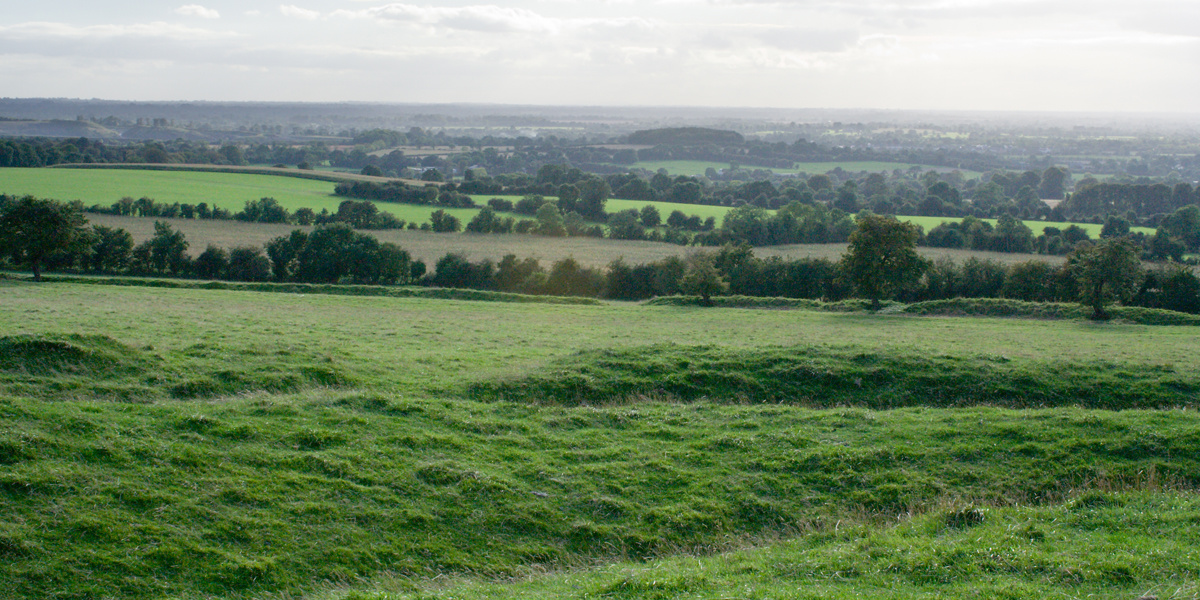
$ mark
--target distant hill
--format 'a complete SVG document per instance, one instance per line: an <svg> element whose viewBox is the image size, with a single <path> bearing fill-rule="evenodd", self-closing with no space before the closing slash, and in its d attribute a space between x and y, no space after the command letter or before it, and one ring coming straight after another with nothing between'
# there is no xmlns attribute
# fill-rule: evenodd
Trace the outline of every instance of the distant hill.
<svg viewBox="0 0 1200 600"><path fill-rule="evenodd" d="M2 120L0 124L0 137L85 137L91 139L113 139L121 137L120 133L95 123L87 121L67 120L34 121L30 120Z"/></svg>
<svg viewBox="0 0 1200 600"><path fill-rule="evenodd" d="M742 144L745 140L743 136L737 132L696 127L684 127L680 128L667 128L637 131L629 135L628 143L642 145L688 145L717 144L721 145Z"/></svg>

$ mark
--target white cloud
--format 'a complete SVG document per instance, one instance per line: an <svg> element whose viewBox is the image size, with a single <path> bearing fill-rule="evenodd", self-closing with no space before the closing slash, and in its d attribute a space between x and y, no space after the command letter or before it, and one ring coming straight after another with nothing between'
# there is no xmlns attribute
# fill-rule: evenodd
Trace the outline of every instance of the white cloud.
<svg viewBox="0 0 1200 600"><path fill-rule="evenodd" d="M177 40L204 40L229 37L233 34L160 22L124 25L105 25L77 26L63 23L49 22L32 22L0 27L0 40L108 40L124 38L165 38Z"/></svg>
<svg viewBox="0 0 1200 600"><path fill-rule="evenodd" d="M346 10L334 11L333 16L346 18L367 19L386 22L416 25L438 29L500 34L509 33L555 35L570 33L603 36L619 36L638 35L657 29L658 25L650 20L638 17L592 18L579 17L573 18L548 17L529 9L491 5L473 5L457 7L447 7L394 3L356 11Z"/></svg>
<svg viewBox="0 0 1200 600"><path fill-rule="evenodd" d="M525 9L500 7L493 5L480 5L460 7L439 7L395 3L358 11L336 10L335 16L370 19L424 25L452 29L483 32L526 32L554 33L560 30L562 23Z"/></svg>
<svg viewBox="0 0 1200 600"><path fill-rule="evenodd" d="M279 8L280 13L287 17L296 18L304 20L316 20L321 16L320 12L308 9L306 9L293 5L280 5Z"/></svg>
<svg viewBox="0 0 1200 600"><path fill-rule="evenodd" d="M208 19L218 19L220 16L218 11L214 9L210 9L200 5L192 4L182 6L176 9L175 13L183 16L196 17Z"/></svg>

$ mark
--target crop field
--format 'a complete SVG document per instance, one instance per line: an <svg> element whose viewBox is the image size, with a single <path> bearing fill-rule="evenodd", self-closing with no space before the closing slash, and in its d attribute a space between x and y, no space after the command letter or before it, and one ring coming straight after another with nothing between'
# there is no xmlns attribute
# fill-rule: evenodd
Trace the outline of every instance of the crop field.
<svg viewBox="0 0 1200 600"><path fill-rule="evenodd" d="M1162 598L1196 598L1200 578L1200 509L1193 492L1200 483L1200 360L1197 327L1035 320L678 307L625 303L566 305L27 282L0 278L0 449L0 576L11 598L306 598L317 600L420 598L850 598L1044 598L1051 588L1065 597L1132 598L1150 591Z"/></svg>
<svg viewBox="0 0 1200 600"><path fill-rule="evenodd" d="M366 231L381 240L398 244L413 256L430 266L447 253L460 253L475 261L486 259L498 261L508 254L539 259L544 266L567 257L575 258L582 266L604 267L620 257L630 264L648 263L672 256L684 257L700 250L716 250L644 241L603 239L586 237L546 237L520 234L502 235L459 233L437 233L407 230ZM88 214L90 224L127 229L138 243L154 236L154 221L166 221L186 236L191 256L199 255L210 243L225 248L249 245L262 245L271 239L305 227L279 224L263 224L223 221L129 217L98 214ZM761 257L778 256L787 259L808 257L838 260L846 250L846 244L797 244L754 248L754 253ZM946 257L958 261L973 257L992 260L1007 264L1029 260L1040 260L1055 264L1062 262L1064 257L1026 254L987 252L921 247L921 254L930 258Z"/></svg>

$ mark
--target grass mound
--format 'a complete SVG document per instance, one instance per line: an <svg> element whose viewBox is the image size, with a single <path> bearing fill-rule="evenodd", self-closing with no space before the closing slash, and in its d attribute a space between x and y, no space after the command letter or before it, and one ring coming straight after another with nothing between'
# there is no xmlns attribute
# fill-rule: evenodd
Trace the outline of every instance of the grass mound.
<svg viewBox="0 0 1200 600"><path fill-rule="evenodd" d="M402 585L363 586L354 597L367 600L564 598L722 598L763 596L813 600L833 598L874 598L890 600L925 598L995 598L1036 600L1056 595L1070 597L1196 599L1196 562L1200 528L1187 526L1200 518L1200 501L1191 495L1135 493L1091 493L1106 505L1082 510L1072 502L1040 507L967 508L970 528L946 524L962 511L934 512L909 519L894 527L875 530L857 525L816 533L793 541L711 557L679 557L648 563L625 563L588 571L549 575L517 583L465 581L446 587L412 590Z"/></svg>
<svg viewBox="0 0 1200 600"><path fill-rule="evenodd" d="M923 316L976 316L1006 318L1050 319L1087 319L1091 311L1077 304L1028 302L1019 300L996 298L954 298L907 304L891 301L883 302L879 313L884 314L903 314ZM832 302L824 302L816 300L773 297L723 296L711 298L711 306L729 308L794 309L835 312L867 312L872 309L868 300L854 299ZM1108 310L1115 320L1144 325L1179 326L1200 326L1200 316L1168 310L1137 307L1116 306ZM645 303L651 306L704 306L701 298L696 296L671 296L651 299Z"/></svg>
<svg viewBox="0 0 1200 600"><path fill-rule="evenodd" d="M787 403L813 407L854 406L882 409L915 406L943 407L981 405L1017 408L1075 406L1116 410L1135 408L1164 408L1200 405L1200 377L1168 367L1102 363L1018 362L1002 356L926 356L798 346L743 349L715 346L660 345L582 351L557 361L540 372L513 378L474 382L467 387L468 396L478 399L575 405L619 403L638 398L660 398L687 401L706 400L737 403Z"/></svg>
<svg viewBox="0 0 1200 600"><path fill-rule="evenodd" d="M356 381L337 364L283 364L222 366L205 371L165 358L152 347L134 348L104 335L49 334L45 335L20 335L0 337L0 390L14 395L50 399L105 399L143 402L170 398L198 399L254 392L294 392L311 387L347 387ZM199 354L205 346L201 344L188 349L189 354ZM228 363L228 357L217 355L218 363Z"/></svg>
<svg viewBox="0 0 1200 600"><path fill-rule="evenodd" d="M151 363L145 351L128 347L105 335L20 335L0 337L0 371L12 374L45 375L64 373L104 377L119 373L128 373L146 368Z"/></svg>

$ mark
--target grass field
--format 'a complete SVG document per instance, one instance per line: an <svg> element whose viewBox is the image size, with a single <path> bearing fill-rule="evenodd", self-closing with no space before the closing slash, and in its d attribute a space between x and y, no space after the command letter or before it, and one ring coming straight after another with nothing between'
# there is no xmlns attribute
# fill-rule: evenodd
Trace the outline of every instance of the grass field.
<svg viewBox="0 0 1200 600"><path fill-rule="evenodd" d="M1049 586L1069 597L1129 598L1148 590L1193 599L1200 577L1195 524L1200 512L1190 492L1200 481L1200 359L1196 327L978 318L934 318L779 310L708 309L616 303L583 306L0 281L0 548L0 579L14 598L379 598L592 597L655 598L976 597L1043 598ZM633 381L638 370L663 368L708 394L613 393L576 407L553 393L528 401L490 397L479 390L568 389ZM1122 403L1165 393L1186 409L1103 411L1071 406L1090 401L1089 385ZM738 385L780 390L808 377L816 387L782 401L724 390L706 372L740 379ZM997 394L1032 398L1050 393L1056 409L992 407ZM862 409L879 380L904 401L894 410ZM936 408L934 397L955 388L960 407Z"/></svg>

